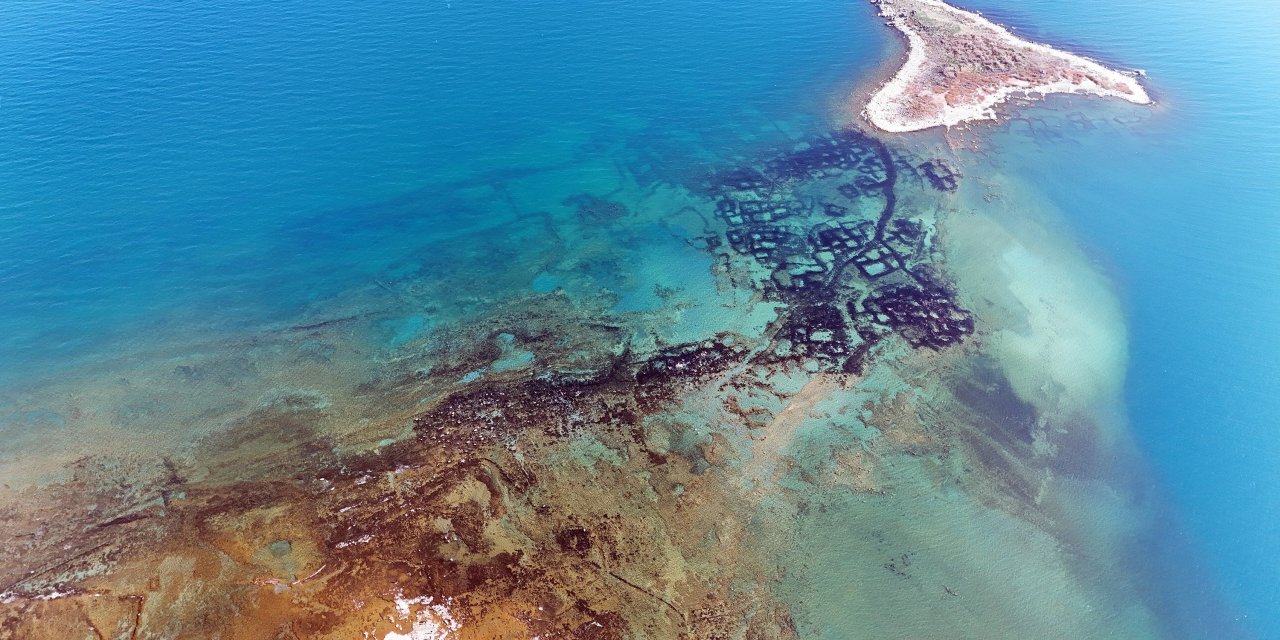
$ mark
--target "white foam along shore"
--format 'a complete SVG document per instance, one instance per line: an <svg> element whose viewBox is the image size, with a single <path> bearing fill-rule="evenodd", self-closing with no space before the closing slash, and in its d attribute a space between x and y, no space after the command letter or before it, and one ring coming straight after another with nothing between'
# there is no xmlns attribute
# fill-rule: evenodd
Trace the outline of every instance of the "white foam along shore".
<svg viewBox="0 0 1280 640"><path fill-rule="evenodd" d="M1118 98L1138 104L1149 104L1153 101L1132 75L1111 69L1089 59L1016 37L1006 29L972 12L963 11L938 0L872 0L879 8L880 15L904 35L908 43L907 61L870 99L863 110L863 117L878 129L896 133L916 131L939 126L951 127L965 122L997 119L995 107L1011 97L1039 98L1051 93L1076 93ZM946 62L930 59L929 42L916 26L915 11L925 11L932 20L943 21L979 33L996 45L1010 52L1031 57L1044 77L1033 79L1021 77L1017 70L981 72L979 83L966 83L960 87L937 86L930 79L945 77L938 68ZM968 89L961 95L953 95L959 89Z"/></svg>

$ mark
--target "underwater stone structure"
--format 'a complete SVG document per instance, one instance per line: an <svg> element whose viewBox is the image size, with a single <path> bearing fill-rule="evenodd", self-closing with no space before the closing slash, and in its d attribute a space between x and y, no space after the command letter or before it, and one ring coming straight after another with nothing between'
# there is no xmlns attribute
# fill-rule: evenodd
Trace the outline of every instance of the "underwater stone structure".
<svg viewBox="0 0 1280 640"><path fill-rule="evenodd" d="M903 337L912 347L940 349L954 344L975 331L971 315L956 305L950 289L931 274L926 225L897 211L898 179L925 180L938 191L951 192L958 187L959 176L941 159L916 164L895 155L883 143L855 130L843 130L813 139L749 165L712 173L702 185L702 192L713 201L728 247L770 274L760 282L766 297L783 302L785 310L773 331L773 347L757 357L772 361L814 361L819 370L860 371L872 345L893 332ZM711 247L723 246L718 238L707 243Z"/></svg>
<svg viewBox="0 0 1280 640"><path fill-rule="evenodd" d="M389 396L439 380L451 381L436 398L415 395L396 418L408 425L406 436L369 450L344 450L315 428L320 412L304 398L263 408L199 445L197 470L165 461L145 483L86 462L72 482L42 497L38 513L83 514L78 518L48 518L36 536L8 539L2 549L33 570L0 575L0 638L62 638L67 624L86 626L101 637L196 637L216 627L223 637L279 638L348 637L376 628L384 638L413 629L467 629L467 637L622 638L797 638L792 613L763 586L779 581L778 567L751 556L760 548L740 514L752 511L751 496L714 477L727 455L715 436L698 434L696 421L675 417L691 392L714 398L703 410L739 417L748 429L759 411L740 404L750 393L768 389L770 372L798 367L809 374L861 374L877 345L896 334L914 349L944 349L974 332L974 322L930 268L929 221L897 210L898 181L927 179L929 170L856 131L840 131L752 163L712 174L701 189L717 225L703 245L749 272L762 297L777 303L778 315L757 345L730 334L636 353L621 330L601 321L569 333L553 331L564 309L521 310L450 333L437 369L369 383L364 392ZM494 362L498 335L539 344L536 372L452 383ZM622 204L584 194L566 200L586 222L605 223L632 215ZM699 561L714 538L716 565L677 584L665 580L672 557ZM590 466L590 478L576 466L550 463L594 445L615 463Z"/></svg>

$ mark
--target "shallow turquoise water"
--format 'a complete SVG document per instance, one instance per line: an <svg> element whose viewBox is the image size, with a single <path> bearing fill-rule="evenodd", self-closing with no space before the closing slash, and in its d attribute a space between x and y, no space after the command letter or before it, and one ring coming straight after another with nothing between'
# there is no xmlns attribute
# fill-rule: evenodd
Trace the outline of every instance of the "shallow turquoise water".
<svg viewBox="0 0 1280 640"><path fill-rule="evenodd" d="M667 171L695 171L703 148L741 154L741 133L776 120L829 120L840 97L880 64L892 41L867 4L772 0L760 3L389 2L375 6L326 0L319 2L179 4L9 2L0 7L0 341L1 378L15 383L122 350L197 322L223 330L248 329L277 320L393 268L399 258L461 226L512 217L510 212L473 210L458 186L557 163L554 140L648 138L656 130L671 134L659 149ZM1161 107L1131 139L1070 131L1070 140L1034 140L1015 131L994 137L1003 166L1040 187L1124 290L1131 332L1129 416L1175 507L1171 519L1189 524L1187 540L1152 547L1154 553L1203 553L1205 572L1183 584L1189 595L1214 593L1217 582L1261 635L1280 634L1280 466L1275 386L1280 347L1270 324L1280 310L1280 225L1274 218L1280 155L1280 74L1273 66L1280 13L1259 0L1242 0L1233 7L1125 3L980 0L968 3L1025 33L1121 65L1146 68ZM411 339L430 321L416 318L387 328L388 343ZM619 300L619 310L647 308L653 295L640 290ZM536 228L540 220L514 217L515 224Z"/></svg>
<svg viewBox="0 0 1280 640"><path fill-rule="evenodd" d="M1280 29L1280 13L1272 3L1248 0L1212 5L1201 3L1026 2L1014 7L1000 1L982 0L968 4L1021 29L1022 33L1084 50L1111 62L1146 69L1161 109L1138 140L1072 134L1072 143L1034 146L1001 140L1026 152L1022 162L1010 162L1045 191L1119 283L1127 302L1131 340L1128 398L1133 426L1192 530L1193 545L1208 552L1213 570L1265 636L1280 634L1280 487L1280 401L1271 390L1280 378L1280 344L1273 325L1280 308L1280 261L1274 253L1280 237L1276 175L1280 168L1280 70L1270 63L1280 51L1274 36Z"/></svg>

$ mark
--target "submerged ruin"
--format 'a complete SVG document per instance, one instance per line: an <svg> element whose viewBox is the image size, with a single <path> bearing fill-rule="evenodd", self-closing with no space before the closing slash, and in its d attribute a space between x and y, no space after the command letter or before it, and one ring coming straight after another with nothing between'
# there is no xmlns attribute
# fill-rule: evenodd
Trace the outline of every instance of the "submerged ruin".
<svg viewBox="0 0 1280 640"><path fill-rule="evenodd" d="M7 496L0 581L0 638L39 640L82 635L99 638L206 637L239 638L797 638L803 621L787 591L806 570L785 561L811 521L851 496L892 505L894 486L918 481L886 466L891 459L1029 522L1049 524L1036 505L1030 474L1052 461L1031 462L1035 410L1011 431L986 406L1002 411L1013 401L983 402L1002 379L987 369L987 386L969 385L978 321L958 303L934 238L959 176L939 160L921 160L854 130L819 135L677 184L656 178L646 188L684 189L689 204L679 213L701 230L687 241L708 258L718 283L774 310L758 334L725 328L685 343L646 338L607 306L576 303L561 288L492 303L468 322L431 330L414 355L393 360L353 392L379 410L371 423L334 434L320 426L334 420L329 400L304 393L285 394L199 441L185 458L98 455L75 462L69 479ZM938 598L955 598L965 587L920 576L912 565L916 552L879 529L863 542L875 550L869 566ZM624 205L620 196L583 193L563 200L584 228L632 223L646 207ZM307 366L333 366L335 334L361 319L294 327L283 340ZM196 365L178 365L173 375L189 384L208 384L222 374ZM378 285L413 304L421 295L390 280ZM930 381L904 384L912 370L929 371ZM369 447L366 433L395 433ZM609 274L609 268L584 261L581 268ZM655 285L659 301L673 296Z"/></svg>

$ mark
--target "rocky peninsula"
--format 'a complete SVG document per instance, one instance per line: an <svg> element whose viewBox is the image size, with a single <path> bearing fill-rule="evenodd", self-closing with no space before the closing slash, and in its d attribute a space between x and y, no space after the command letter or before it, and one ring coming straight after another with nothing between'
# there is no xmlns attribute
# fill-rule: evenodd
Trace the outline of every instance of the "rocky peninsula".
<svg viewBox="0 0 1280 640"><path fill-rule="evenodd" d="M1132 75L1105 67L1089 59L1016 37L1006 29L972 12L963 11L938 0L872 0L888 23L904 35L909 49L905 63L870 99L861 113L872 125L886 132L909 132L940 126L949 127L971 121L996 119L995 107L1012 97L1040 97L1052 93L1076 93L1115 97L1139 104L1149 104L1152 100Z"/></svg>

